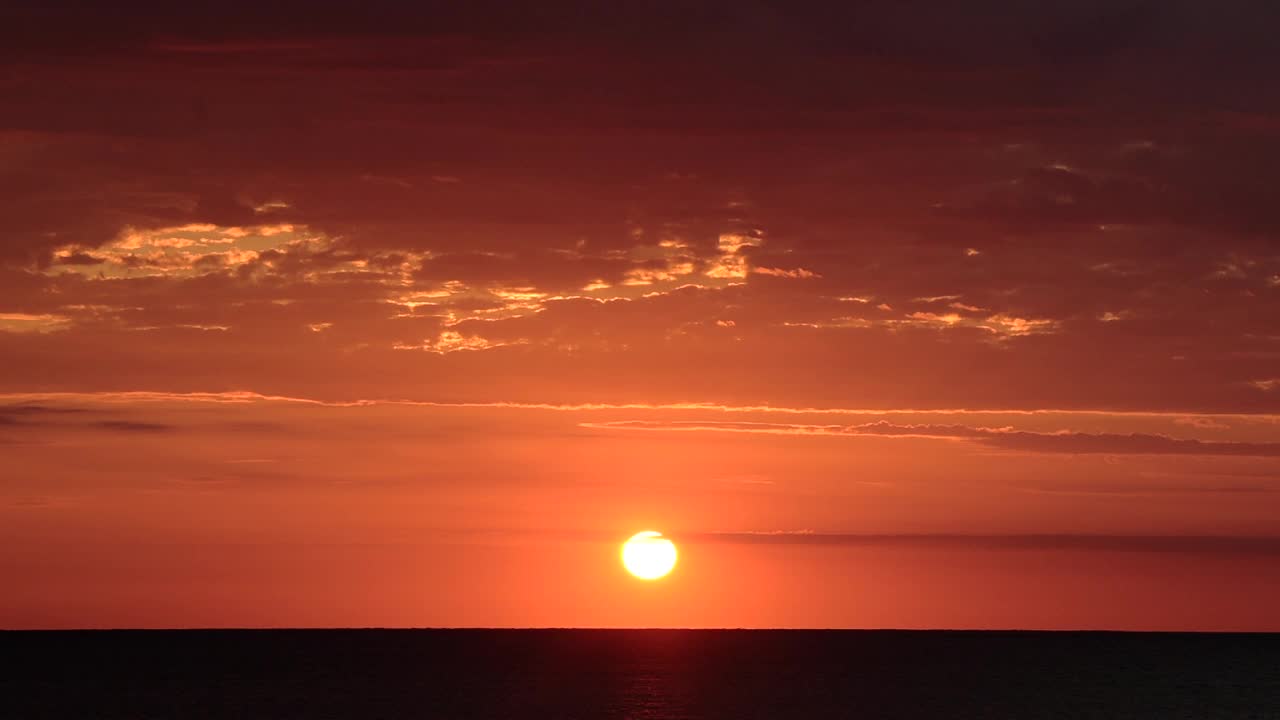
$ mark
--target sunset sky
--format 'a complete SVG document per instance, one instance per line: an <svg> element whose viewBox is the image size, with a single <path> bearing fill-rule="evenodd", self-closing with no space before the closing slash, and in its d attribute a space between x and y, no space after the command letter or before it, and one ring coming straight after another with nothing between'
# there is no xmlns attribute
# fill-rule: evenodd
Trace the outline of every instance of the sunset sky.
<svg viewBox="0 0 1280 720"><path fill-rule="evenodd" d="M0 627L470 626L1083 628L1280 631L1280 44L1280 6L1270 2L794 3L451 3L365 1L339 15L322 4L21 3L0 8ZM654 583L628 577L618 561L619 542L645 528L663 531L681 550L675 573Z"/></svg>

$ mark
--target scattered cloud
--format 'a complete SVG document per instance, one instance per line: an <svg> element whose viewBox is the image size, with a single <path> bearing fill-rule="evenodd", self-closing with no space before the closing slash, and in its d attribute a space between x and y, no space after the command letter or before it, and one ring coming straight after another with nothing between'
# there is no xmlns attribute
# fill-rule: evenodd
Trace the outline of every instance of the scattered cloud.
<svg viewBox="0 0 1280 720"><path fill-rule="evenodd" d="M769 276L796 279L806 279L821 278L821 274L802 268L788 269L765 267L756 267L751 269L753 273Z"/></svg>
<svg viewBox="0 0 1280 720"><path fill-rule="evenodd" d="M477 335L468 335L452 330L444 330L434 340L428 340L416 345L402 343L394 346L396 350L420 350L440 354L464 351L481 351L511 345L526 344L521 340L515 340L507 342L499 342L491 341Z"/></svg>
<svg viewBox="0 0 1280 720"><path fill-rule="evenodd" d="M719 236L717 246L719 253L718 257L713 260L711 265L705 272L705 276L716 279L741 279L747 277L747 261L743 253L744 249L761 247L765 242L760 236L735 233L726 233Z"/></svg>

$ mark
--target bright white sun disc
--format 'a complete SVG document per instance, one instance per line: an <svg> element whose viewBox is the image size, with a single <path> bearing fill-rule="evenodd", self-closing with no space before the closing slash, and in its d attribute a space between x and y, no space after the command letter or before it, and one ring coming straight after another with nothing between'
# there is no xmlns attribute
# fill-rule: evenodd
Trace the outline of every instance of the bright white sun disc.
<svg viewBox="0 0 1280 720"><path fill-rule="evenodd" d="M622 546L622 561L624 566L632 575L645 580L654 580L669 574L677 562L677 551L675 545L656 531L645 531L636 534L627 540Z"/></svg>

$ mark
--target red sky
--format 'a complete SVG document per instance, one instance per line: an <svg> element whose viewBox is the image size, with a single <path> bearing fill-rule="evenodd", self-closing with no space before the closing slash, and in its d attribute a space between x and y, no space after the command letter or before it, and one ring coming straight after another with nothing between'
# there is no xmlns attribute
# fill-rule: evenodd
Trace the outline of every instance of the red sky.
<svg viewBox="0 0 1280 720"><path fill-rule="evenodd" d="M56 2L0 12L0 627L442 625L531 626L986 627L1280 630L1280 220L1273 197L1280 159L1274 8L1262 5L970 2L962 10L892 2L844 8L757 2L603 9L560 2L527 9L369 1L357 17L310 4L268 3L243 12L130 2L99 12ZM671 578L645 585L626 576L617 561L618 541L652 527L678 542L682 561Z"/></svg>

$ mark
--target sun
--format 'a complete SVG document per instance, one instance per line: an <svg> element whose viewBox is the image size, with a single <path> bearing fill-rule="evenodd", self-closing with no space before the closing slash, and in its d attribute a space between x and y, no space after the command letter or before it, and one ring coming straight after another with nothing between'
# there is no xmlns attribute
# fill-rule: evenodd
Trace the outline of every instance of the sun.
<svg viewBox="0 0 1280 720"><path fill-rule="evenodd" d="M677 550L675 544L655 531L643 531L634 535L623 544L621 554L623 566L635 577L645 580L656 580L669 574L677 562Z"/></svg>

